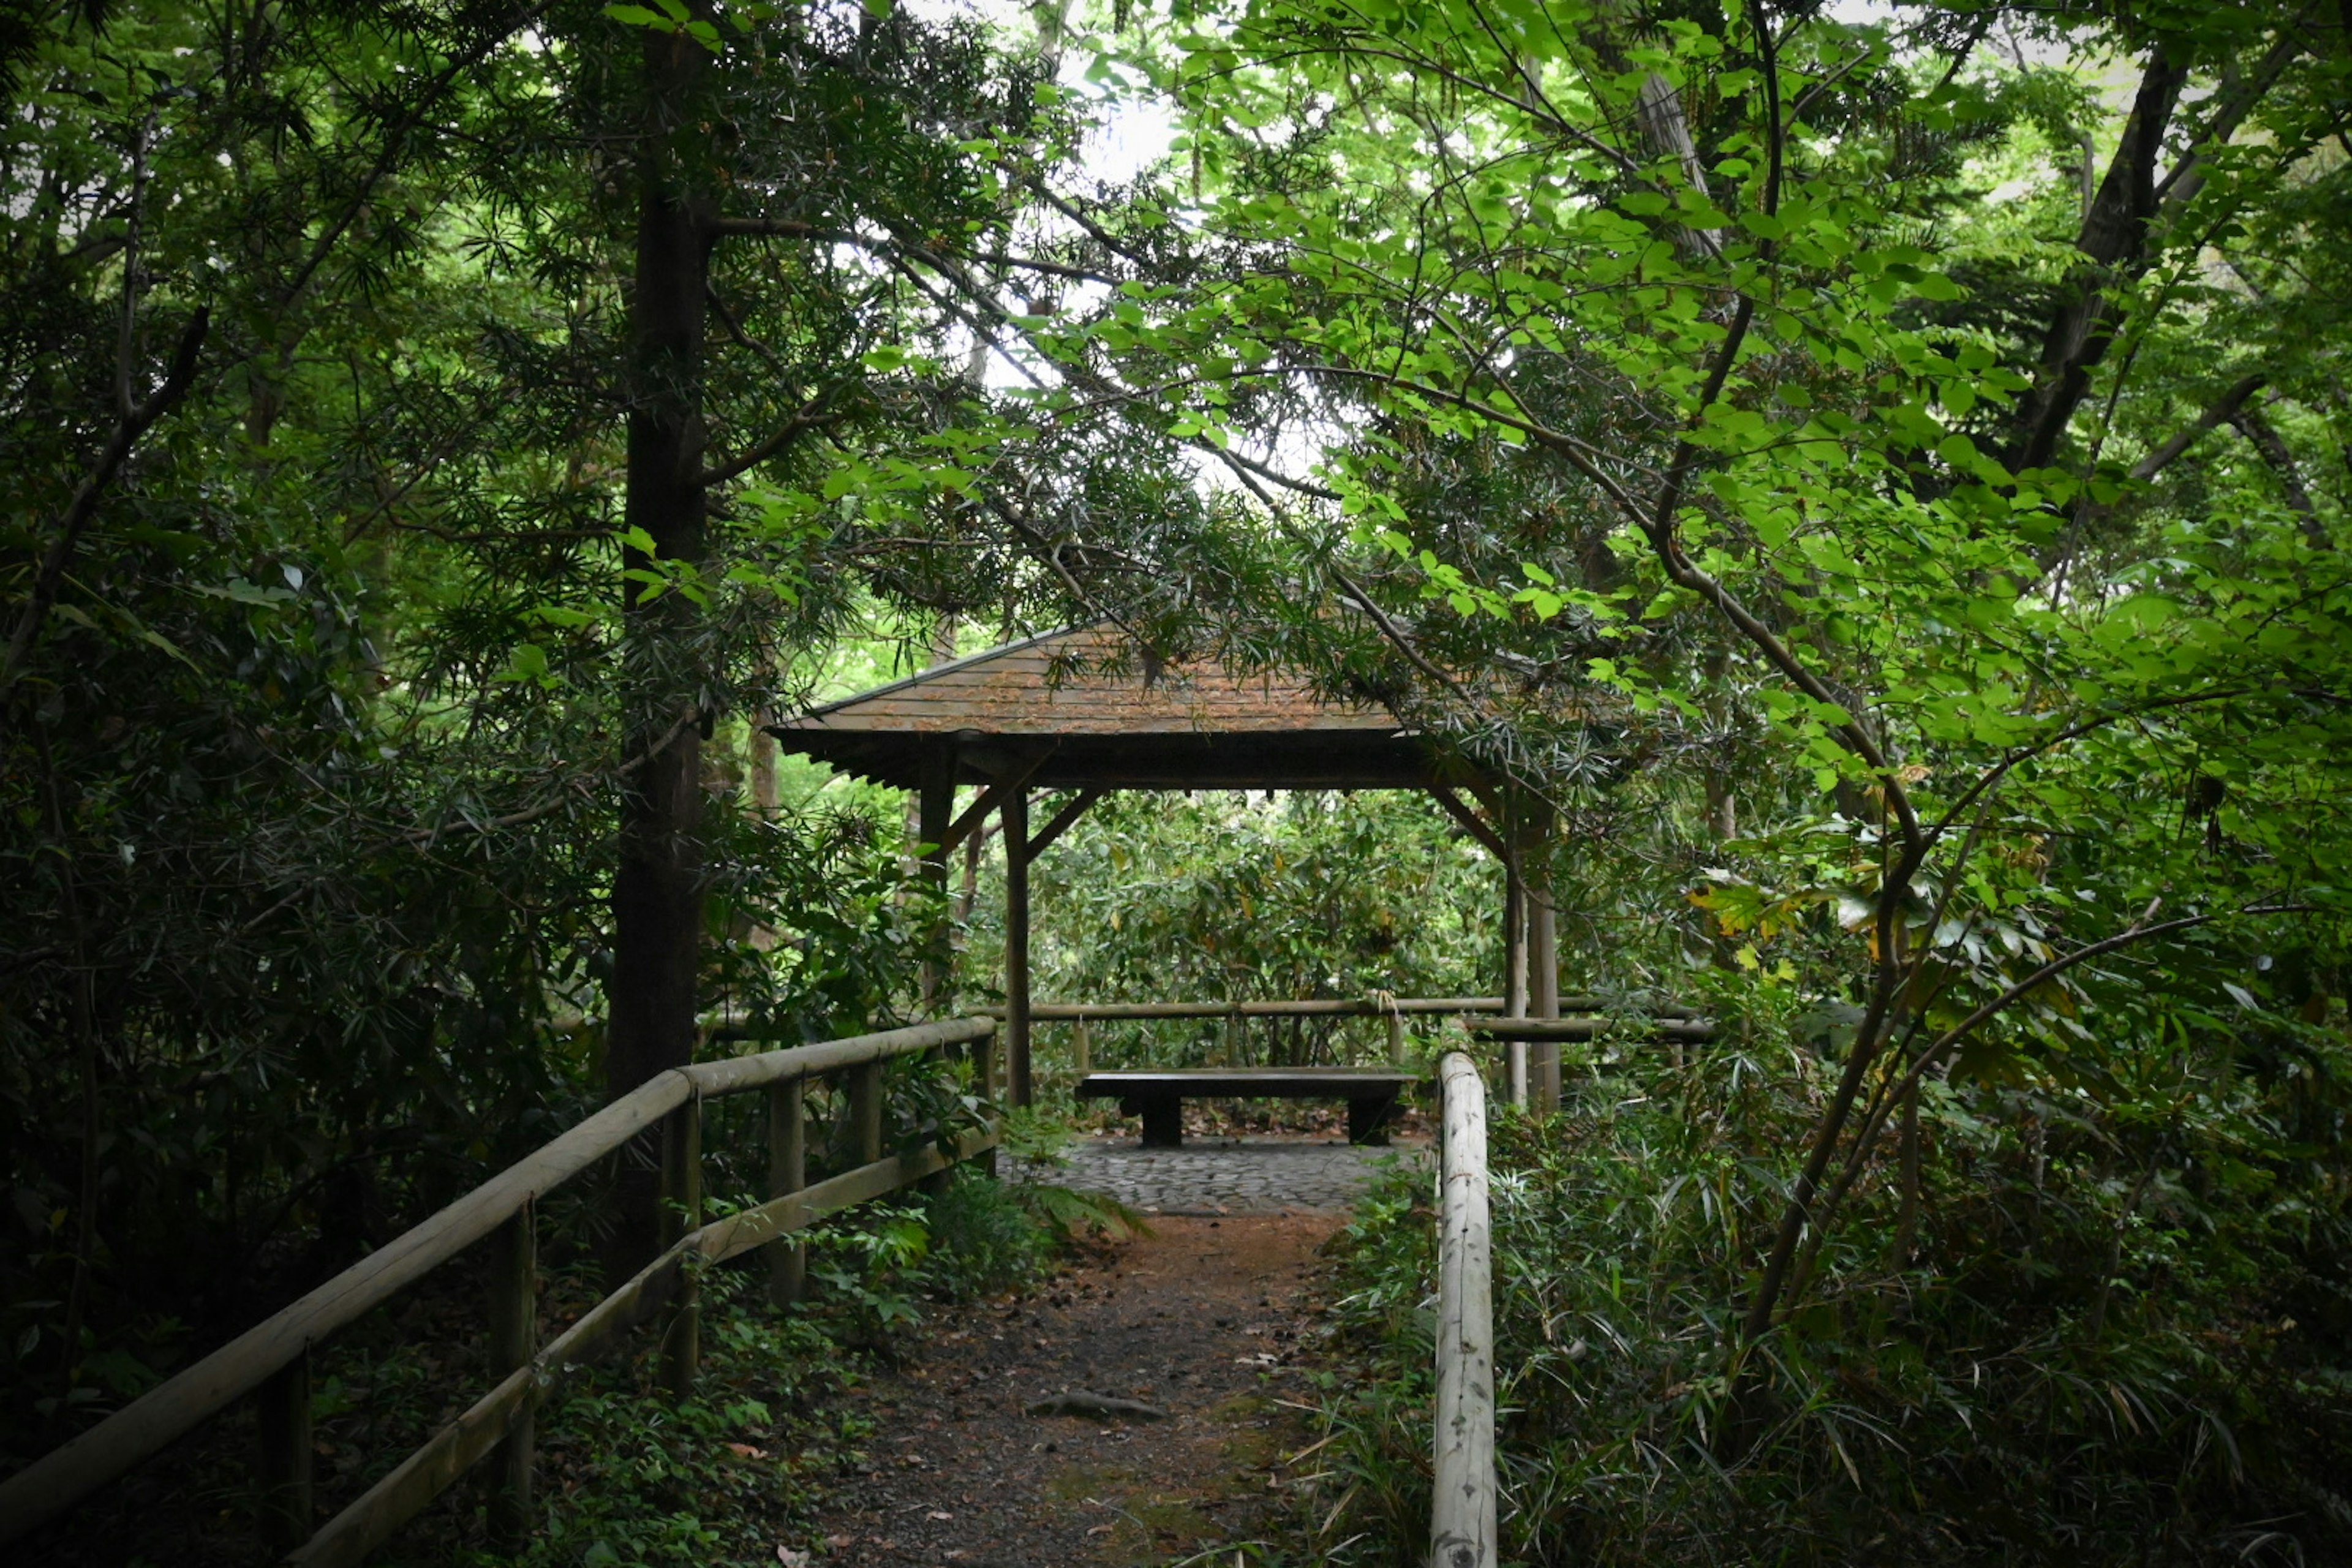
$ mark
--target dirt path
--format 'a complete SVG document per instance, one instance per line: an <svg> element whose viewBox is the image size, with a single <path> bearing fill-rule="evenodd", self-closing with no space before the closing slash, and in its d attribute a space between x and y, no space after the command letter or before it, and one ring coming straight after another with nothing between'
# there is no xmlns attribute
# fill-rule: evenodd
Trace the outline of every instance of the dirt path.
<svg viewBox="0 0 2352 1568"><path fill-rule="evenodd" d="M1029 1298L947 1317L900 1370L873 1385L866 1405L876 1423L863 1472L837 1491L824 1516L829 1563L875 1568L945 1564L981 1568L1169 1563L1224 1543L1255 1540L1283 1506L1280 1462L1308 1441L1289 1402L1303 1399L1290 1363L1300 1336L1311 1331L1325 1267L1316 1250L1345 1220L1331 1214L1157 1218L1153 1236L1123 1243ZM1030 1405L1068 1390L1146 1402L1169 1413L1164 1420L1025 1415Z"/></svg>

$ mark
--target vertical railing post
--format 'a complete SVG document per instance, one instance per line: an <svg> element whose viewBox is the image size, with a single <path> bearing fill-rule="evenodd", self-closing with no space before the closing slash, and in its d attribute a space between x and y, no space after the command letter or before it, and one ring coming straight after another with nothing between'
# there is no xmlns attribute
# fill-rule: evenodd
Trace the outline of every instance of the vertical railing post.
<svg viewBox="0 0 2352 1568"><path fill-rule="evenodd" d="M920 1177L916 1189L928 1196L937 1196L945 1193L952 1179L952 1167L945 1167ZM951 1047L924 1052L923 1060L933 1065L943 1073L947 1072L952 1058Z"/></svg>
<svg viewBox="0 0 2352 1568"><path fill-rule="evenodd" d="M530 1363L537 1349L537 1291L535 1205L528 1198L491 1238L489 1295L489 1375L496 1384ZM535 1402L525 1402L493 1455L488 1473L488 1523L495 1546L510 1556L521 1553L534 1527Z"/></svg>
<svg viewBox="0 0 2352 1568"><path fill-rule="evenodd" d="M1001 1104L994 1091L996 1030L992 1029L974 1041L971 1045L975 1079L982 1086L982 1100L992 1129L996 1128L1001 1119ZM992 1146L981 1159L981 1168L992 1176L998 1173L998 1150Z"/></svg>
<svg viewBox="0 0 2352 1568"><path fill-rule="evenodd" d="M310 1352L307 1345L285 1366L262 1384L256 1394L260 1455L260 1526L267 1544L280 1554L300 1545L310 1535L314 1511Z"/></svg>
<svg viewBox="0 0 2352 1568"><path fill-rule="evenodd" d="M1393 1068L1402 1068L1405 1063L1407 1047L1403 1015L1392 997L1386 1005L1386 1021L1389 1059Z"/></svg>
<svg viewBox="0 0 2352 1568"><path fill-rule="evenodd" d="M767 1091L768 1194L772 1200L801 1191L805 1183L805 1130L804 1079L798 1078L772 1085ZM806 1253L798 1236L788 1236L770 1244L768 1253L770 1300L780 1308L801 1300L805 1291Z"/></svg>
<svg viewBox="0 0 2352 1568"><path fill-rule="evenodd" d="M662 1246L665 1251L701 1224L701 1192L702 1103L698 1089L664 1120L662 1143ZM681 1262L674 1308L662 1348L662 1382L674 1398L689 1398L698 1369L699 1342L698 1259L688 1258Z"/></svg>
<svg viewBox="0 0 2352 1568"><path fill-rule="evenodd" d="M848 1069L851 1133L858 1166L877 1163L882 1158L883 1138L882 1123L883 1078L882 1063L876 1059Z"/></svg>
<svg viewBox="0 0 2352 1568"><path fill-rule="evenodd" d="M1440 1065L1442 1142L1439 1166L1440 1242L1431 1563L1438 1568L1492 1568L1497 1560L1497 1501L1496 1490L1494 1357L1491 1287L1492 1243L1487 1176L1485 1094L1475 1066L1465 1054L1449 1053Z"/></svg>
<svg viewBox="0 0 2352 1568"><path fill-rule="evenodd" d="M1074 1022L1073 1045L1076 1072L1082 1077L1091 1071L1091 1045L1089 1023L1082 1013Z"/></svg>

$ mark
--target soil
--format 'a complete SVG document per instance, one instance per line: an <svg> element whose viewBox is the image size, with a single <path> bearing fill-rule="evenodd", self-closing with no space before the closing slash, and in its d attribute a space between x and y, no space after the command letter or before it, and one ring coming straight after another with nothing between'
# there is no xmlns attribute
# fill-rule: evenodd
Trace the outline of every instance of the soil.
<svg viewBox="0 0 2352 1568"><path fill-rule="evenodd" d="M1296 1362L1316 1322L1327 1267L1317 1252L1344 1218L1328 1214L1155 1219L1151 1235L1108 1247L1026 1299L977 1305L941 1325L868 1394L875 1427L858 1473L835 1491L824 1516L827 1563L860 1568L991 1568L1161 1563L1266 1536L1291 1510L1284 1461L1309 1444ZM1144 1402L1169 1413L1165 1420L1025 1414L1029 1406L1071 1390Z"/></svg>

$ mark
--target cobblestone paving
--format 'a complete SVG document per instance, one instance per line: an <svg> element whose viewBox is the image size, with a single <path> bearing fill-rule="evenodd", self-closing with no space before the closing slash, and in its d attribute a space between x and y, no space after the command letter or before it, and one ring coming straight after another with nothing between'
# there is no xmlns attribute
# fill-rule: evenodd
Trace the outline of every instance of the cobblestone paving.
<svg viewBox="0 0 2352 1568"><path fill-rule="evenodd" d="M1076 1190L1100 1193L1143 1212L1176 1215L1205 1215L1345 1212L1379 1163L1395 1157L1425 1164L1427 1150L1408 1145L1382 1148L1352 1146L1341 1142L1247 1138L1191 1138L1179 1149L1143 1149L1131 1139L1084 1139L1069 1151L1067 1165L1044 1177Z"/></svg>

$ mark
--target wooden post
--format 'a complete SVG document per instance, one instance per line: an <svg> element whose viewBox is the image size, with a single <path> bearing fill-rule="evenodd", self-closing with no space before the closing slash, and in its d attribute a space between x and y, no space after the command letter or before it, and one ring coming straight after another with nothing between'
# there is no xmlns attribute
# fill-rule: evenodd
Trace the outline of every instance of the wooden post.
<svg viewBox="0 0 2352 1568"><path fill-rule="evenodd" d="M1000 1121L994 1090L995 1035L992 1033L971 1042L970 1048L972 1054L975 1080L983 1087L984 1113L993 1128ZM991 1146L981 1157L980 1165L992 1177L998 1173L999 1149Z"/></svg>
<svg viewBox="0 0 2352 1568"><path fill-rule="evenodd" d="M698 1090L664 1119L662 1142L662 1246L665 1250L701 1224L701 1097ZM678 1279L677 1299L662 1344L662 1383L674 1399L689 1398L698 1370L699 1292L695 1263L690 1260Z"/></svg>
<svg viewBox="0 0 2352 1568"><path fill-rule="evenodd" d="M1511 852L1506 859L1505 959L1505 1016L1527 1017L1528 1003L1528 900L1518 839L1507 823L1505 835ZM1507 1068L1504 1098L1509 1103L1526 1103L1527 1052L1525 1042L1511 1041L1506 1045Z"/></svg>
<svg viewBox="0 0 2352 1568"><path fill-rule="evenodd" d="M1028 873L1027 790L1024 787L1008 792L1000 809L1005 856L1006 900L1004 939L1005 1042L1009 1102L1015 1107L1028 1107L1034 1100L1030 978L1030 908Z"/></svg>
<svg viewBox="0 0 2352 1568"><path fill-rule="evenodd" d="M1244 1065L1244 1056L1245 1049L1244 1027L1238 1005L1234 1005L1227 1013L1224 1028L1223 1042L1224 1066L1236 1067Z"/></svg>
<svg viewBox="0 0 2352 1568"><path fill-rule="evenodd" d="M1091 1045L1088 1020L1082 1015L1074 1021L1073 1046L1075 1071L1082 1077L1091 1071Z"/></svg>
<svg viewBox="0 0 2352 1568"><path fill-rule="evenodd" d="M1402 1012L1391 1002L1386 1017L1389 1056L1391 1066L1401 1068L1405 1064L1407 1046Z"/></svg>
<svg viewBox="0 0 2352 1568"><path fill-rule="evenodd" d="M537 1351L537 1294L535 1205L527 1197L513 1215L492 1236L489 1250L489 1376L495 1384L528 1363ZM488 1525L496 1548L508 1555L520 1555L534 1529L535 1411L528 1402L521 1407L493 1455L488 1473Z"/></svg>
<svg viewBox="0 0 2352 1568"><path fill-rule="evenodd" d="M314 1510L310 1354L307 1344L294 1358L260 1385L256 1394L260 1450L260 1526L265 1539L273 1551L281 1554L301 1544L311 1533Z"/></svg>
<svg viewBox="0 0 2352 1568"><path fill-rule="evenodd" d="M1526 831L1522 857L1532 875L1527 880L1529 917L1530 1016L1545 1019L1560 1016L1556 912L1549 883L1549 849L1555 814L1547 805L1525 814ZM1536 1042L1529 1051L1529 1100L1538 1111L1556 1111L1561 1097L1559 1047L1557 1041Z"/></svg>
<svg viewBox="0 0 2352 1568"><path fill-rule="evenodd" d="M1440 1245L1431 1563L1438 1568L1492 1568L1497 1560L1491 1277L1492 1260L1484 1091L1475 1066L1466 1056L1452 1052L1441 1062L1442 1131L1439 1179Z"/></svg>
<svg viewBox="0 0 2352 1568"><path fill-rule="evenodd" d="M918 801L918 840L924 846L919 871L937 900L925 927L919 983L922 1005L927 1016L942 1005L949 981L950 946L944 900L948 879L948 856L943 845L951 825L955 789L953 752L944 743L928 747L923 753Z"/></svg>
<svg viewBox="0 0 2352 1568"><path fill-rule="evenodd" d="M771 1086L767 1091L767 1193L772 1199L801 1191L805 1183L805 1127L804 1080L797 1078ZM805 1292L806 1249L796 1235L773 1241L768 1247L769 1291L772 1303L781 1308L800 1301Z"/></svg>
<svg viewBox="0 0 2352 1568"><path fill-rule="evenodd" d="M883 1100L882 1063L875 1060L849 1069L850 1128L857 1165L877 1163L883 1156Z"/></svg>
<svg viewBox="0 0 2352 1568"><path fill-rule="evenodd" d="M938 1196L946 1193L953 1179L953 1163L917 1178L916 1190L929 1196ZM947 1068L952 1055L950 1051L944 1049L926 1053L923 1059L943 1070Z"/></svg>

